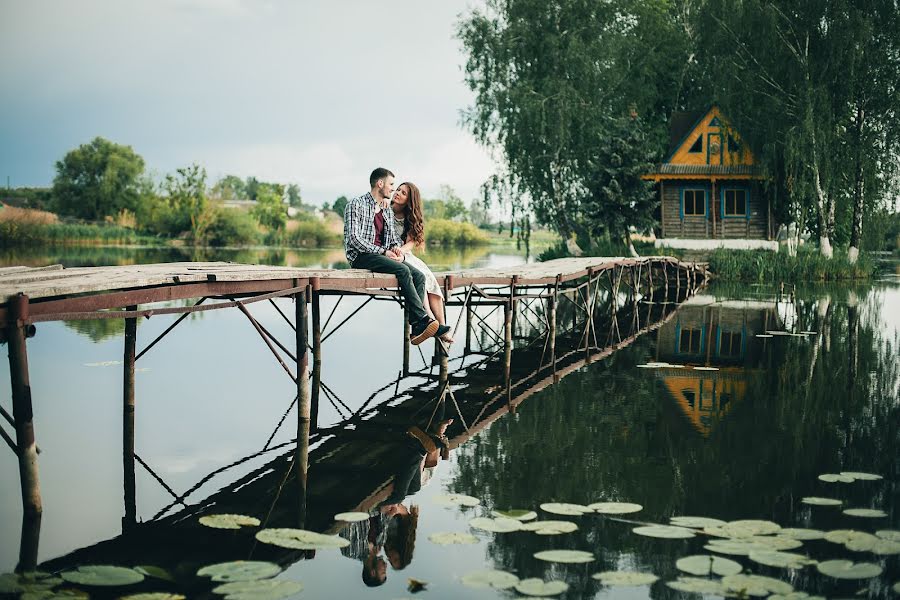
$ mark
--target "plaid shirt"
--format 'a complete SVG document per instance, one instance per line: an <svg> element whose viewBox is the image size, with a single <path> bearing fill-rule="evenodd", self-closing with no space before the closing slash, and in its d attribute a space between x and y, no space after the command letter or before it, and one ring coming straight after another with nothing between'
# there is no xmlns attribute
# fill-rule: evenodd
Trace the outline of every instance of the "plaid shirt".
<svg viewBox="0 0 900 600"><path fill-rule="evenodd" d="M386 249L394 248L401 245L397 237L391 222L392 216L389 209L382 209L385 217L384 234L384 247L374 243L375 234L374 217L378 204L369 192L351 200L345 208L344 223L344 244L346 256L351 265L358 256L363 253L384 254Z"/></svg>

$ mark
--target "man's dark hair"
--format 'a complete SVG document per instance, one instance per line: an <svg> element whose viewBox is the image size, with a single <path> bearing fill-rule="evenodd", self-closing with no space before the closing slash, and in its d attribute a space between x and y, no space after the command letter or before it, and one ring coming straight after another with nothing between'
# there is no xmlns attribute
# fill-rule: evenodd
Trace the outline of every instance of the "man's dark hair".
<svg viewBox="0 0 900 600"><path fill-rule="evenodd" d="M395 177L395 176L391 171L387 169L382 167L378 167L371 172L370 179L370 187L374 188L378 180L384 178L388 176Z"/></svg>

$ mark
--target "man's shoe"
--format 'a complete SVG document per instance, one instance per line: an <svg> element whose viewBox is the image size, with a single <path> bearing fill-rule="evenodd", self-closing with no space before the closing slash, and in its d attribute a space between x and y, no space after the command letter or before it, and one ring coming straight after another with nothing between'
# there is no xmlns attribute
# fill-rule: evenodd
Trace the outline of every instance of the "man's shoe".
<svg viewBox="0 0 900 600"><path fill-rule="evenodd" d="M449 333L451 329L449 326L445 325L440 325L438 328L437 332L435 333L435 337L440 338L442 338L445 334Z"/></svg>
<svg viewBox="0 0 900 600"><path fill-rule="evenodd" d="M410 340L413 345L418 345L436 334L440 328L439 324L436 320L430 319L432 320L425 319L413 325L412 324Z"/></svg>

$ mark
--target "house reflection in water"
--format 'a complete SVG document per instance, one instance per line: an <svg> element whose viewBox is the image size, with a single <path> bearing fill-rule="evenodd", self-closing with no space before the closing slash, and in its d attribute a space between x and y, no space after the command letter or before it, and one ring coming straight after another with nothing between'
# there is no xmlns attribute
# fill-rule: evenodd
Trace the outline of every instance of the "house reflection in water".
<svg viewBox="0 0 900 600"><path fill-rule="evenodd" d="M717 300L711 295L698 295L685 302L679 309L674 318L660 328L657 343L657 360L677 366L660 368L655 371L667 392L695 429L703 436L708 436L713 427L746 395L748 380L763 369L764 349L769 339L755 337L771 329L780 329L781 324L774 301ZM718 370L700 370L681 368L677 365L714 367Z"/></svg>

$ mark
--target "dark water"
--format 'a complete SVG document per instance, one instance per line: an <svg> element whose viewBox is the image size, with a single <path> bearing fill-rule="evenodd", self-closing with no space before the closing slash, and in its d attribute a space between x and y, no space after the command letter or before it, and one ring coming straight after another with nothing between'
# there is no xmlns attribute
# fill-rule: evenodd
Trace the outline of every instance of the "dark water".
<svg viewBox="0 0 900 600"><path fill-rule="evenodd" d="M518 406L507 414L503 372L491 333L478 329L471 346L486 353L465 356L461 329L450 359L451 382L472 435L466 434L450 403L444 416L457 418L447 431L455 449L422 477L419 450L404 433L410 422L428 420L439 383L424 377L397 378L401 363L400 314L391 303L373 303L324 345L323 379L335 397L322 397L319 422L325 431L312 439L305 527L343 535L354 543L345 550L279 551L254 542L253 532L212 531L195 525L198 514L233 512L253 515L276 527L296 527L301 503L290 469L297 421L292 410L275 430L292 401L293 386L240 313L219 310L188 321L138 363L136 453L175 491L184 493L216 469L235 463L167 511L173 498L147 471L137 468L137 509L141 527L122 537L121 384L121 331L110 320L42 325L29 347L44 508L39 559L49 571L85 564L155 565L167 569L179 583L151 580L140 591L186 590L193 598L211 589L191 575L207 563L250 558L277 561L286 571L279 577L303 582L302 598L409 598L408 578L429 582L421 597L515 597L514 591L478 590L463 586L460 577L479 568L503 569L521 577L565 580L571 588L561 597L662 598L686 596L664 586L677 576L676 559L703 551L706 536L681 541L635 536L632 521L663 523L678 515L771 520L787 528L899 530L898 497L900 430L900 286L885 280L864 287L809 287L783 298L767 287L713 285L680 307L647 304L600 324L598 347L625 340L617 351L583 365L579 353L560 363L559 382L547 384L547 353L533 341L542 307L519 317L509 399ZM745 571L788 580L797 590L829 597L892 597L891 586L900 579L900 557L849 551L840 545L815 539L794 550L820 560L842 558L879 564L885 571L873 579L842 581L820 575L814 567L792 570L763 566L737 555ZM508 507L537 510L541 519L572 520L580 529L561 536L473 531L467 521ZM12 571L18 556L21 513L16 462L9 452L1 463L0 570ZM637 502L644 510L620 518L554 516L537 508L544 502L592 503L600 501ZM640 570L661 577L653 586L608 588L590 576L607 570ZM533 553L550 549L585 549L596 556L592 563L569 565L536 561ZM433 256L430 262L448 265L511 264L525 257L487 252L479 256ZM843 470L882 474L883 480L827 484L816 477ZM445 508L433 498L450 491L480 498L478 508ZM435 532L473 532L477 544L442 546L428 539ZM371 512L373 519L341 529L330 516L353 508ZM254 313L279 337L292 334L274 310L257 307ZM156 316L139 324L139 348L172 322ZM649 361L717 367L718 371L637 367ZM843 507L806 506L799 501L807 495L842 499ZM878 508L889 516L872 519L843 515L848 507ZM766 330L815 331L817 335L756 338ZM292 264L333 264L326 254L302 254ZM368 402L365 418L328 430ZM579 329L568 338L561 331L560 355L577 342ZM0 397L9 398L8 373L0 373ZM348 314L359 304L344 300L334 319ZM560 305L559 323L569 323L573 308ZM366 570L384 583L371 588L363 582ZM430 363L414 352L413 371ZM120 259L165 260L155 254ZM498 329L498 313L485 320ZM247 461L267 445L275 448Z"/></svg>

